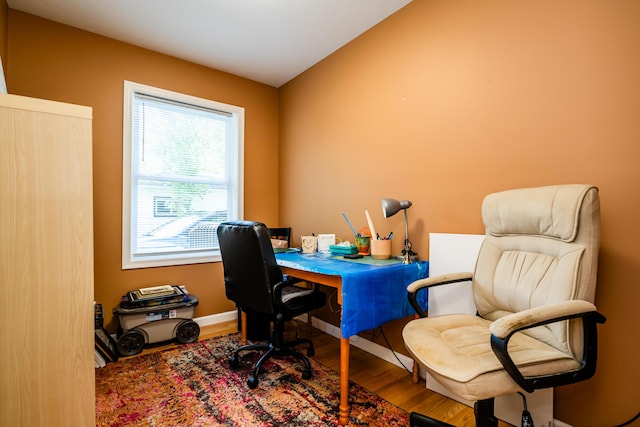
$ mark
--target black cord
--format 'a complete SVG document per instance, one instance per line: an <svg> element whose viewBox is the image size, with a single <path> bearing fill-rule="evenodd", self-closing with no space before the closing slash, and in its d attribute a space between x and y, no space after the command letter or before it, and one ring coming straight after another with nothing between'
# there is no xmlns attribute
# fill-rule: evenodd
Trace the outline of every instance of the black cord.
<svg viewBox="0 0 640 427"><path fill-rule="evenodd" d="M386 343L388 348L392 353L397 360L404 369L411 374L413 374L412 370L408 369L402 362L399 358L395 351L392 349L390 344L383 330L382 325L378 327L380 328L381 334L384 339Z"/></svg>
<svg viewBox="0 0 640 427"><path fill-rule="evenodd" d="M521 392L516 392L522 397L523 403L523 409L521 421L521 426L524 427L533 427L534 423L531 415L527 407L526 396Z"/></svg>
<svg viewBox="0 0 640 427"><path fill-rule="evenodd" d="M632 423L638 419L639 417L640 419L640 412L638 412L635 416L626 422L623 423L615 426L613 427L623 427L628 425Z"/></svg>
<svg viewBox="0 0 640 427"><path fill-rule="evenodd" d="M341 312L341 308L340 307L336 308L333 307L332 300L335 295L336 303L337 305L337 290L334 290L330 295L328 299L328 305L329 311L335 314L335 313L339 313Z"/></svg>

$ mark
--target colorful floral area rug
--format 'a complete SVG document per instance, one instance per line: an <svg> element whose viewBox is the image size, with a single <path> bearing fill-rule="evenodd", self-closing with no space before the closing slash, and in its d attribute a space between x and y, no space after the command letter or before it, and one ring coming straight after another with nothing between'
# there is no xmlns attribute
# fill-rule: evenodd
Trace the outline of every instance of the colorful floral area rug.
<svg viewBox="0 0 640 427"><path fill-rule="evenodd" d="M228 358L240 344L240 335L236 333L122 360L96 370L96 426L229 426L337 426L339 413L339 374L312 360L313 379L301 380L300 363L288 357L272 359L265 364L256 389L249 389L247 383L252 367L260 355L256 352L243 352L240 357L240 365L236 370L229 367ZM351 408L349 426L409 426L408 413L354 383L350 383L349 396Z"/></svg>

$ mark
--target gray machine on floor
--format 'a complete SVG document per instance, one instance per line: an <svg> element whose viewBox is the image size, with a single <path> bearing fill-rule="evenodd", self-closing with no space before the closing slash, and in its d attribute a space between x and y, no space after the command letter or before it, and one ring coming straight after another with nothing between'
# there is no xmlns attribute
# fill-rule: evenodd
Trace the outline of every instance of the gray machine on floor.
<svg viewBox="0 0 640 427"><path fill-rule="evenodd" d="M122 301L113 311L118 318L120 325L118 332L117 347L118 353L122 356L130 356L140 353L146 345L169 341L174 339L179 343L184 344L193 342L197 340L200 332L199 324L192 320L195 308L198 304L198 298L194 295L189 294L181 287L173 286L183 293L182 298L178 295L135 300L131 294L136 291L129 292Z"/></svg>

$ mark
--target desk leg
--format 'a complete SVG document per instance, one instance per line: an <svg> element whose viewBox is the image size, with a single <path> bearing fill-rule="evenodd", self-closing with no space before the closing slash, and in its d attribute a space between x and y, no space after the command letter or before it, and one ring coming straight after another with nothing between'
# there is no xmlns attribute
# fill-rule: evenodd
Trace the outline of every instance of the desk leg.
<svg viewBox="0 0 640 427"><path fill-rule="evenodd" d="M349 338L340 338L340 396L339 419L339 425L348 425L349 407L348 395L349 383L349 355L350 345Z"/></svg>
<svg viewBox="0 0 640 427"><path fill-rule="evenodd" d="M241 345L246 345L247 343L247 316L245 312L241 310Z"/></svg>

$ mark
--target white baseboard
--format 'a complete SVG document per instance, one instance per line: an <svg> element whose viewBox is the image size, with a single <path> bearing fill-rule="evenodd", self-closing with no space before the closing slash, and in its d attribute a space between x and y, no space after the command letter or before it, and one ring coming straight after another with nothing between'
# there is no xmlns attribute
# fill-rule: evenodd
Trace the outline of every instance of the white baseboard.
<svg viewBox="0 0 640 427"><path fill-rule="evenodd" d="M356 335L350 338L350 344L380 358L392 364L401 368L405 368L411 371L413 364L413 359L407 356L395 352L398 359L394 356L394 352L388 348L380 345ZM312 325L318 329L328 334L337 338L341 338L340 328L322 320L312 317Z"/></svg>
<svg viewBox="0 0 640 427"><path fill-rule="evenodd" d="M229 321L237 320L237 311L233 311L225 312L196 318L192 319L200 326L206 326Z"/></svg>

